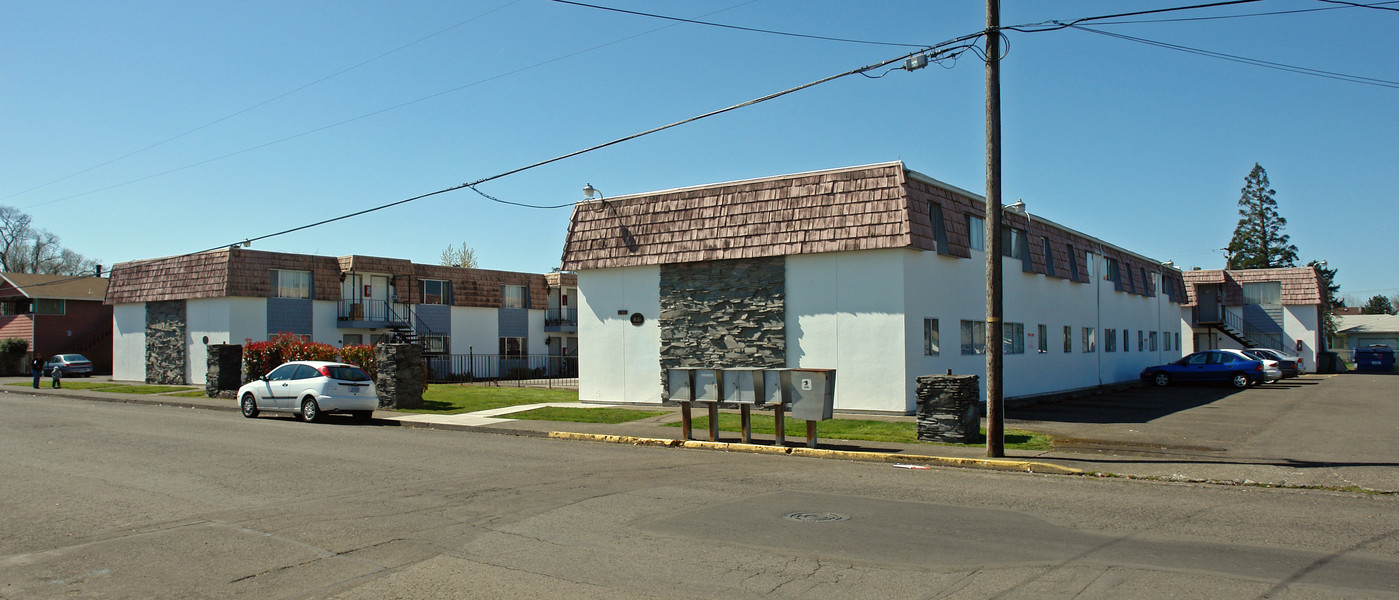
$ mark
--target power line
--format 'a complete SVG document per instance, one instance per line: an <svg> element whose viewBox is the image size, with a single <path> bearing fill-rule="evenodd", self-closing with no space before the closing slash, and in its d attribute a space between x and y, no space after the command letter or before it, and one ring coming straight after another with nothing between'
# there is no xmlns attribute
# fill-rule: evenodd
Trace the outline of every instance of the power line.
<svg viewBox="0 0 1399 600"><path fill-rule="evenodd" d="M713 27L790 37L828 41L874 45L904 47L927 48L927 44L910 44L842 38L804 34L765 29L723 24L636 11L579 2L571 0L552 0L553 2L613 12Z"/></svg>
<svg viewBox="0 0 1399 600"><path fill-rule="evenodd" d="M1198 55L1272 69L1372 86L1390 88L1399 88L1399 82L1308 68L1262 60L1152 40L1075 25L1068 25L1067 27L1086 32Z"/></svg>
<svg viewBox="0 0 1399 600"><path fill-rule="evenodd" d="M1385 10L1399 12L1399 9L1382 6L1380 5L1388 3L1382 3L1366 4L1341 0L1317 0L1323 2L1361 8L1367 8L1379 10Z"/></svg>
<svg viewBox="0 0 1399 600"><path fill-rule="evenodd" d="M1060 20L1053 20L1010 26L1001 27L1000 30L1011 30L1023 32L1038 32L1062 29L1084 22L1135 16L1211 8L1259 2L1264 0L1227 0L1224 1L1184 6L1155 9L1086 17L1066 21ZM1041 29L1025 29L1038 27Z"/></svg>
<svg viewBox="0 0 1399 600"><path fill-rule="evenodd" d="M46 187L142 153L190 135L264 106L379 60L496 12L521 1L511 0L505 4L370 58L332 73L229 114L149 145L69 174L5 196L0 196L1 201ZM175 171L167 171L156 176L167 174ZM102 191L109 188L94 191Z"/></svg>
<svg viewBox="0 0 1399 600"><path fill-rule="evenodd" d="M117 183L41 202L24 207L30 209L118 188L167 175L243 154L324 131L463 90L571 58L580 55L625 42L676 26L671 24L613 40L478 80L339 121L195 162ZM746 1L702 15L706 16L723 12L758 1Z"/></svg>
<svg viewBox="0 0 1399 600"><path fill-rule="evenodd" d="M1354 7L1348 6L1333 6L1327 7L1260 12L1225 15L1151 19L1101 21L1098 25L1107 25L1153 23L1186 22L1231 19L1294 14L1348 9ZM1382 5L1399 4L1399 0L1390 0L1390 1L1374 3L1370 8L1378 8Z"/></svg>
<svg viewBox="0 0 1399 600"><path fill-rule="evenodd" d="M415 201L464 189L471 189L486 199L504 204L540 209L555 209L573 206L577 203L548 206L531 205L500 200L477 189L478 185L542 166L605 148L669 129L771 100L835 80L877 69L921 55L926 55L929 61L939 60L943 54L966 51L960 44L979 38L987 33L981 31L962 36L900 56L833 75L744 102L643 131L486 177L388 203L280 231L212 247L200 251L170 256L166 258L177 258L194 255L289 234L406 204ZM52 285L85 278L87 276L76 276L71 278L37 285ZM113 268L109 273L115 273L119 269Z"/></svg>

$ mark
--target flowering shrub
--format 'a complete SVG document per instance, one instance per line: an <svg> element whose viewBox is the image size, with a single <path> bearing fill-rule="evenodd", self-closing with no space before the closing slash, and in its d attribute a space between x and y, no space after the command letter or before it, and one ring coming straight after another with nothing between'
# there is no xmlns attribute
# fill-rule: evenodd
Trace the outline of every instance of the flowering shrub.
<svg viewBox="0 0 1399 600"><path fill-rule="evenodd" d="M341 348L339 352L339 360L344 363L359 366L373 379L377 379L377 364L375 347L368 345L352 345Z"/></svg>
<svg viewBox="0 0 1399 600"><path fill-rule="evenodd" d="M266 374L284 362L312 360L327 361L338 361L337 350L326 344L307 341L296 335L288 333L280 333L265 342L255 342L246 338L243 351L244 379L245 383Z"/></svg>

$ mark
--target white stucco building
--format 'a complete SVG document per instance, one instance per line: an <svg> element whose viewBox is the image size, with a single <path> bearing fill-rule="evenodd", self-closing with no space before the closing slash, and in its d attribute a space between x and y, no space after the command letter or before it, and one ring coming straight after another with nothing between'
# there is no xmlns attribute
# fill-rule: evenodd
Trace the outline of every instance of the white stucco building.
<svg viewBox="0 0 1399 600"><path fill-rule="evenodd" d="M1183 273L1188 297L1181 316L1186 338L1186 350L1190 352L1209 349L1261 347L1279 350L1301 358L1303 371L1316 371L1317 353L1326 349L1323 322L1326 307L1321 276L1311 267L1236 270L1193 270Z"/></svg>
<svg viewBox="0 0 1399 600"><path fill-rule="evenodd" d="M897 162L640 194L584 203L574 210L562 266L578 272L581 400L591 402L654 404L666 399L664 372L669 367L799 367L836 369L837 410L908 414L916 408L915 377L931 373L985 374L985 265L981 197L909 170ZM1004 259L1005 395L1010 398L1076 390L1136 380L1142 368L1180 357L1182 283L1178 269L1023 211L1007 210Z"/></svg>
<svg viewBox="0 0 1399 600"><path fill-rule="evenodd" d="M196 254L123 263L113 266L106 302L113 306L113 379L165 383L204 383L207 368L207 345L264 341L282 332L336 347L376 343L398 333L423 342L425 354L438 356L467 355L521 356L559 354L577 346L571 323L545 322L551 292L545 275L415 264L405 260L360 256L330 257L230 248ZM454 368L444 361L440 369Z"/></svg>

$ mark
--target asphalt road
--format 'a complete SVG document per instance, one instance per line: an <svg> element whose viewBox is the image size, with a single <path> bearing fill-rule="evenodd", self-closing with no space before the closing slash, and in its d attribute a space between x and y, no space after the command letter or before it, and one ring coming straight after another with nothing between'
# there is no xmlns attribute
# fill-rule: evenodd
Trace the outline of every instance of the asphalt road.
<svg viewBox="0 0 1399 600"><path fill-rule="evenodd" d="M944 469L912 470L883 465L777 456L614 445L348 423L305 424L286 418L241 419L236 413L5 394L0 402L0 598L122 597L391 598L681 597L848 598L1132 597L1250 598L1399 597L1399 499L1390 496Z"/></svg>

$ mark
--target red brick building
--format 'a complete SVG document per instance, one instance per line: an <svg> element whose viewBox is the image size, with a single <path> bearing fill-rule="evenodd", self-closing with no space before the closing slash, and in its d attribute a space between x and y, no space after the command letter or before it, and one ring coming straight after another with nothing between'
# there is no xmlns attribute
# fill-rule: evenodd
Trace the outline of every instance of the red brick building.
<svg viewBox="0 0 1399 600"><path fill-rule="evenodd" d="M45 357L57 354L72 353L82 354L92 361L95 373L110 373L112 365L112 336L113 308L104 304L108 282L105 278L13 273L2 273L0 277L0 338L18 338L28 340L31 351Z"/></svg>

